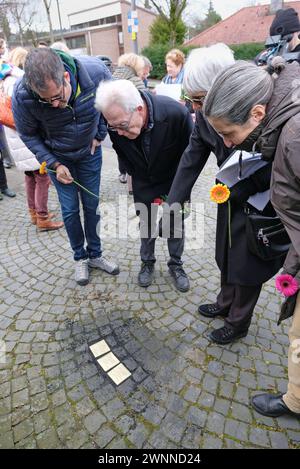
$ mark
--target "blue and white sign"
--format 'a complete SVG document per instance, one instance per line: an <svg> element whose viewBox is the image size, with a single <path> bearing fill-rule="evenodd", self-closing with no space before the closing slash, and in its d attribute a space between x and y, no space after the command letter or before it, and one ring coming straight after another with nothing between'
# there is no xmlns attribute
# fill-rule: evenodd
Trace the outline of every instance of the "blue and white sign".
<svg viewBox="0 0 300 469"><path fill-rule="evenodd" d="M137 33L138 31L138 24L137 11L132 11L128 12L128 32L131 33Z"/></svg>

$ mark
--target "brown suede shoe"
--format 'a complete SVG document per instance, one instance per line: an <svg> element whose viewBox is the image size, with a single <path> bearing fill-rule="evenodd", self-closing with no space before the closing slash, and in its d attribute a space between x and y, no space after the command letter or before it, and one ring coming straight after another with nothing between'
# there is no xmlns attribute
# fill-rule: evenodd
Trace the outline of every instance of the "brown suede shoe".
<svg viewBox="0 0 300 469"><path fill-rule="evenodd" d="M38 215L37 216L37 227L39 231L43 231L56 230L61 228L65 225L64 224L63 222L55 222L51 221L51 217L42 217Z"/></svg>
<svg viewBox="0 0 300 469"><path fill-rule="evenodd" d="M29 209L30 219L31 217L31 223L35 225L37 224L37 215L35 209Z"/></svg>
<svg viewBox="0 0 300 469"><path fill-rule="evenodd" d="M37 224L37 214L35 209L29 209L30 219L31 217L31 223L35 225ZM49 212L47 216L48 217L42 217L45 218L51 219L55 217L55 214Z"/></svg>

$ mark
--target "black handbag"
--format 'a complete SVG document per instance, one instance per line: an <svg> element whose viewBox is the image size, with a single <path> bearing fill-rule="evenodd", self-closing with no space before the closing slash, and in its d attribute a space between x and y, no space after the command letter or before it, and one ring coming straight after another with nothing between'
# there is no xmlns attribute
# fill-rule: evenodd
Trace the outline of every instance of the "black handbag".
<svg viewBox="0 0 300 469"><path fill-rule="evenodd" d="M246 232L248 248L250 252L266 262L286 255L290 247L291 242L287 232L279 217L269 217L254 213L248 213L246 221Z"/></svg>

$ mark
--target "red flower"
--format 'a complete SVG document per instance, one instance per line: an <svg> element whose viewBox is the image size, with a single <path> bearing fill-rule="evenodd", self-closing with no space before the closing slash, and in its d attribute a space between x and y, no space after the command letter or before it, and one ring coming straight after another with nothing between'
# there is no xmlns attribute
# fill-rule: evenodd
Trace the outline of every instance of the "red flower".
<svg viewBox="0 0 300 469"><path fill-rule="evenodd" d="M153 202L153 204L158 205L162 205L164 201L162 198L155 198Z"/></svg>

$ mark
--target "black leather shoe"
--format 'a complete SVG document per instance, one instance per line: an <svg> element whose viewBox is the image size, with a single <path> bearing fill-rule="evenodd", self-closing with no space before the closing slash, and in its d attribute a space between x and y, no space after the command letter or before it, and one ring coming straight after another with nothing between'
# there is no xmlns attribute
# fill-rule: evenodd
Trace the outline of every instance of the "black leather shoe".
<svg viewBox="0 0 300 469"><path fill-rule="evenodd" d="M154 264L152 263L143 263L141 267L141 269L138 275L138 282L141 287L146 287L150 286L153 280L154 274Z"/></svg>
<svg viewBox="0 0 300 469"><path fill-rule="evenodd" d="M248 331L243 331L237 330L233 328L228 325L226 325L221 328L217 329L213 331L209 334L209 338L214 342L218 344L224 345L232 342L235 340L246 336Z"/></svg>
<svg viewBox="0 0 300 469"><path fill-rule="evenodd" d="M198 309L198 312L205 317L214 318L218 316L226 317L229 313L229 309L223 309L219 307L217 303L212 303L214 304L208 304L200 305Z"/></svg>
<svg viewBox="0 0 300 469"><path fill-rule="evenodd" d="M251 403L254 409L259 413L265 416L273 417L275 418L286 414L295 416L300 418L300 413L293 412L287 407L282 398L283 394L278 395L274 395L266 393L264 394L260 394L255 396L251 398Z"/></svg>
<svg viewBox="0 0 300 469"><path fill-rule="evenodd" d="M178 290L182 292L186 292L190 289L190 285L188 277L184 270L181 266L173 265L169 267L169 271L174 281L174 284L177 289Z"/></svg>

